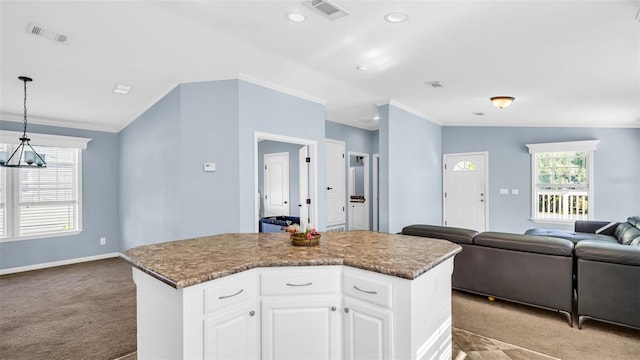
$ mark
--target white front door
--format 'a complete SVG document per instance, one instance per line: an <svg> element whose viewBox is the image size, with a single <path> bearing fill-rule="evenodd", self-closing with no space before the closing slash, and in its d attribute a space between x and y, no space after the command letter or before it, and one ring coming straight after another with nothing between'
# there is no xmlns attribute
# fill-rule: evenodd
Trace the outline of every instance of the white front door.
<svg viewBox="0 0 640 360"><path fill-rule="evenodd" d="M444 154L445 173L444 178L444 201L445 215L444 222L446 226L466 228L481 231L486 231L487 223L487 204L488 197L487 190L488 186L487 181L488 162L486 153L474 153L470 154Z"/></svg>
<svg viewBox="0 0 640 360"><path fill-rule="evenodd" d="M310 159L309 148L308 146L302 146L299 151L299 205L298 203L299 210L300 224L303 230L310 221L310 210L309 212L310 205L306 203L309 198L309 189L310 185L309 180L309 163L306 158ZM315 228L316 224L312 224Z"/></svg>
<svg viewBox="0 0 640 360"><path fill-rule="evenodd" d="M284 153L264 154L264 217L275 216L289 216L289 153Z"/></svg>
<svg viewBox="0 0 640 360"><path fill-rule="evenodd" d="M326 140L326 212L326 226L345 224L345 158L345 143L340 141L330 140Z"/></svg>

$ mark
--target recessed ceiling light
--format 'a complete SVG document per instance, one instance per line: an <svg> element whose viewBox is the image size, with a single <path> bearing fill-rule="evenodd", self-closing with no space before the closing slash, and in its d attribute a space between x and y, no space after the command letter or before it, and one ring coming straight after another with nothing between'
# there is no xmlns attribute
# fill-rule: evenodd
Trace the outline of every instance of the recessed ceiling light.
<svg viewBox="0 0 640 360"><path fill-rule="evenodd" d="M132 88L132 86L128 85L121 84L117 84L113 90L113 93L125 95L129 93L129 92Z"/></svg>
<svg viewBox="0 0 640 360"><path fill-rule="evenodd" d="M402 12L390 12L392 13L387 13L384 17L385 20L390 23L401 23L407 21L409 17L408 15Z"/></svg>
<svg viewBox="0 0 640 360"><path fill-rule="evenodd" d="M291 21L296 22L302 22L306 20L306 16L300 13L292 12L288 13L286 13L286 17Z"/></svg>
<svg viewBox="0 0 640 360"><path fill-rule="evenodd" d="M379 115L375 115L377 116L374 116L373 120L378 121L380 119Z"/></svg>
<svg viewBox="0 0 640 360"><path fill-rule="evenodd" d="M360 65L356 66L356 69L360 71L364 72L368 70L368 66L366 65Z"/></svg>

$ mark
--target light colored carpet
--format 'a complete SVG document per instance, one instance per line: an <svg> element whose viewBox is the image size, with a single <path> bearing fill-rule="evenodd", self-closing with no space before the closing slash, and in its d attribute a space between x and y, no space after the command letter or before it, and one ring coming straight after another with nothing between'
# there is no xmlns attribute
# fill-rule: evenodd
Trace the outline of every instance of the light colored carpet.
<svg viewBox="0 0 640 360"><path fill-rule="evenodd" d="M632 329L591 320L587 320L580 331L575 323L573 328L569 327L564 316L555 312L498 300L490 302L484 297L454 290L452 298L452 314L454 327L565 360L602 360L606 359L627 360L640 360L640 330Z"/></svg>

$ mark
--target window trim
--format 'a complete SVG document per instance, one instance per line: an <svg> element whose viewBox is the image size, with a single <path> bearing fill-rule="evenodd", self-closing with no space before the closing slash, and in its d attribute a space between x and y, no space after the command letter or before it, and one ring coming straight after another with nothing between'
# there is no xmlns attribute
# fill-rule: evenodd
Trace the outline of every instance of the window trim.
<svg viewBox="0 0 640 360"><path fill-rule="evenodd" d="M536 160L536 154L541 153L571 151L582 151L587 153L586 157L588 178L588 190L587 195L589 200L587 219L591 220L595 218L595 199L594 195L595 191L594 180L594 153L600 140L586 140L582 141L573 141L548 143L526 144L529 150L531 157L531 216L530 220L541 223L562 223L560 224L574 223L576 219L552 219L536 217L537 211L537 183L538 165Z"/></svg>
<svg viewBox="0 0 640 360"><path fill-rule="evenodd" d="M93 139L87 138L45 134L32 133L27 133L28 136L35 145L78 149L77 160L77 175L75 180L77 188L77 212L76 219L78 228L71 230L21 236L8 236L0 239L0 243L16 241L40 239L64 236L70 236L77 235L84 231L83 224L83 193L82 180L83 176L82 165L82 150L86 150L88 142ZM14 212L14 196L16 192L17 180L17 173L6 175L7 179L12 176L10 188L8 180L5 185L6 195L5 209L9 210L9 203L12 207L11 211ZM15 145L20 143L19 138L23 133L11 131L0 130L0 143ZM5 213L5 221L7 226L9 215ZM11 224L11 228L15 231L15 224ZM16 214L11 214L12 219ZM5 168L5 174L7 169Z"/></svg>

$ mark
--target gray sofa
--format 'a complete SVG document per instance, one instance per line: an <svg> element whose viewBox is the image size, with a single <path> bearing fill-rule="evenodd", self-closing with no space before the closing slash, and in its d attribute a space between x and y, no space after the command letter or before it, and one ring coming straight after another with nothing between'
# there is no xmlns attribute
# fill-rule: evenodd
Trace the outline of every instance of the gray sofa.
<svg viewBox="0 0 640 360"><path fill-rule="evenodd" d="M490 232L478 233L472 230L428 225L413 225L403 228L402 234L450 240L462 246L463 250L455 257L452 286L457 289L557 311L564 314L571 326L574 289L577 295L578 327L582 327L584 320L590 318L640 329L640 217L635 216L624 223L585 221L575 222L575 232L544 229L529 230L524 234Z"/></svg>

